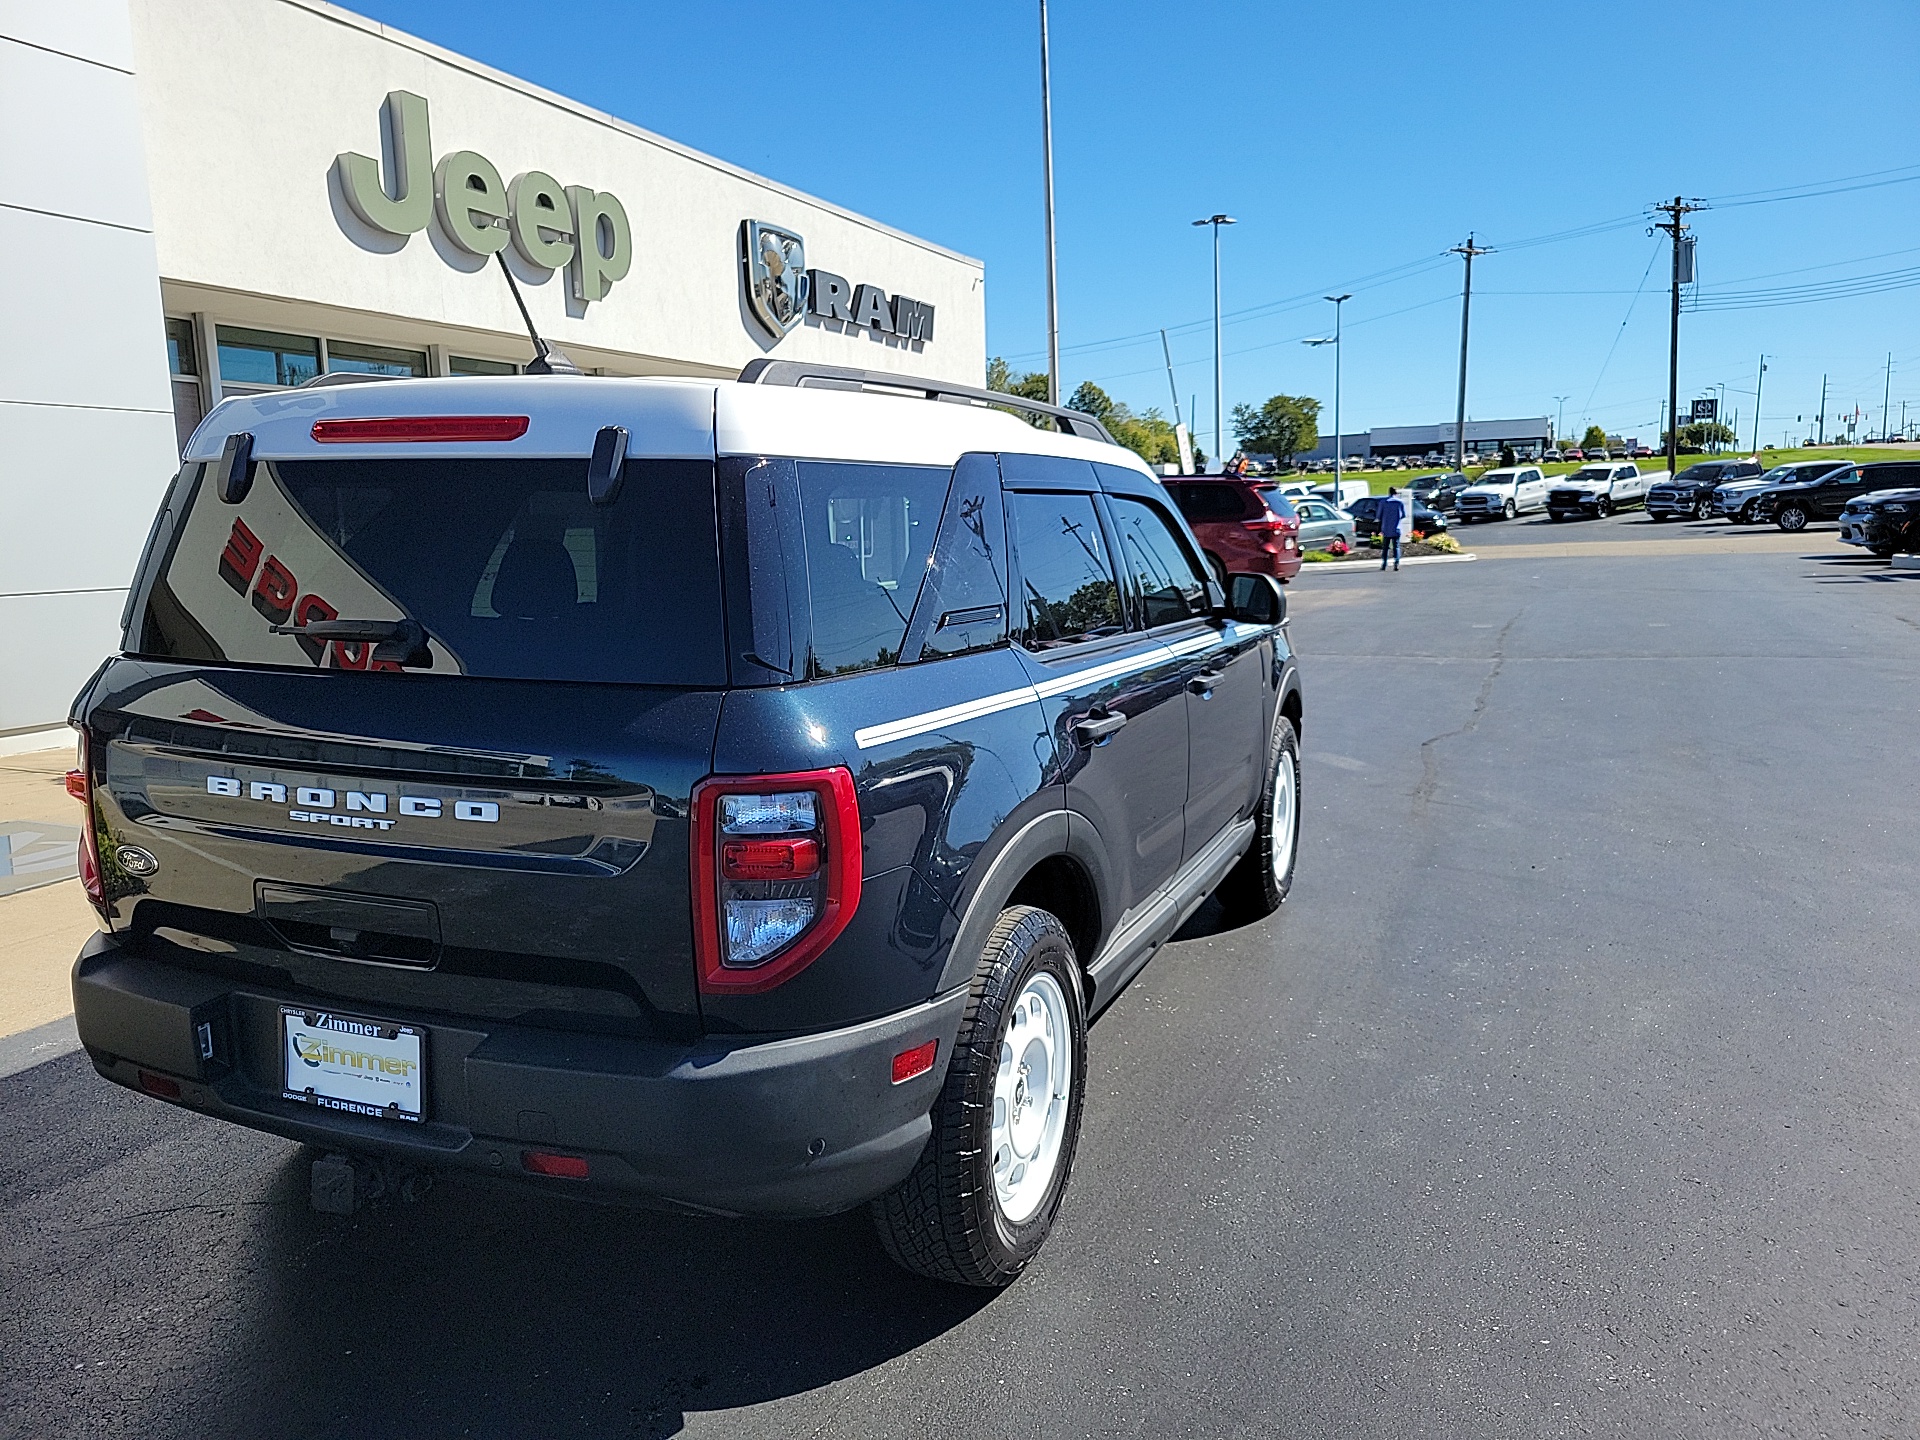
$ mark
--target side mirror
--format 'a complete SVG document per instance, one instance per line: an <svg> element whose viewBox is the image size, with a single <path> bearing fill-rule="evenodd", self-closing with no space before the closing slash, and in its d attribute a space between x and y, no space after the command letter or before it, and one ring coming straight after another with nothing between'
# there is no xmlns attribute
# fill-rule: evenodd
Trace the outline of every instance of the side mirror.
<svg viewBox="0 0 1920 1440"><path fill-rule="evenodd" d="M1272 576L1254 573L1234 573L1229 576L1229 593L1227 611L1230 618L1238 622L1261 625L1283 625L1287 618L1287 601L1280 583Z"/></svg>
<svg viewBox="0 0 1920 1440"><path fill-rule="evenodd" d="M253 436L248 432L239 432L229 436L225 445L218 474L220 499L226 504L235 505L241 503L250 489L254 476L255 463L252 458Z"/></svg>

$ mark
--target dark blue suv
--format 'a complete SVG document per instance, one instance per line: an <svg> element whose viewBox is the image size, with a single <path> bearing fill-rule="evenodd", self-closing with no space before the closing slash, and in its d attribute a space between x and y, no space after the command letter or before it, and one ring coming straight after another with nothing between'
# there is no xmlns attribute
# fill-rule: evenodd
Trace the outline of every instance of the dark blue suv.
<svg viewBox="0 0 1920 1440"><path fill-rule="evenodd" d="M1259 914L1286 898L1297 846L1301 701L1279 587L1269 576L1229 575L1224 594L1157 478L1086 416L954 387L886 378L761 362L736 382L526 377L360 383L227 400L203 422L165 499L129 596L123 645L79 696L84 879L103 923L73 970L78 1032L102 1077L181 1106L316 1146L315 1203L351 1208L354 1178L455 1169L717 1214L826 1214L870 1203L887 1251L916 1272L995 1286L1017 1276L1047 1235L1071 1168L1086 1085L1086 1025L1210 893ZM995 406L1036 410L1044 431Z"/></svg>

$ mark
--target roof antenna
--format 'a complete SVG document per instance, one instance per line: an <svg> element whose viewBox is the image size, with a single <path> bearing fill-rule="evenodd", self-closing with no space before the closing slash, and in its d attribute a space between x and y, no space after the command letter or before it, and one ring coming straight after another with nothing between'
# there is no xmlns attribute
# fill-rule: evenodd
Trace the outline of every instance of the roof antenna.
<svg viewBox="0 0 1920 1440"><path fill-rule="evenodd" d="M580 375L584 373L569 358L549 345L538 333L502 252L496 250L496 257L531 338L536 355L524 368L524 373L542 375Z"/></svg>

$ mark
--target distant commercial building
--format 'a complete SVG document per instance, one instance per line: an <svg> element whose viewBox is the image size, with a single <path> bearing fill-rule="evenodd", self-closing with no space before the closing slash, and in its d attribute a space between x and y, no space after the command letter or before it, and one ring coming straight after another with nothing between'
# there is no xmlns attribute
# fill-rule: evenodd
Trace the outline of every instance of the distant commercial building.
<svg viewBox="0 0 1920 1440"><path fill-rule="evenodd" d="M1338 452L1342 459L1358 456L1364 459L1372 455L1370 432L1348 432L1342 439ZM1296 459L1303 461L1332 460L1336 454L1333 436L1322 436L1318 444L1310 451L1301 453Z"/></svg>
<svg viewBox="0 0 1920 1440"><path fill-rule="evenodd" d="M1474 455L1496 454L1509 446L1519 458L1536 457L1551 445L1552 431L1550 417L1467 421L1465 429L1465 451ZM1378 458L1393 456L1419 456L1431 453L1451 453L1455 446L1456 424L1449 422L1437 425L1378 427L1369 432L1371 455Z"/></svg>

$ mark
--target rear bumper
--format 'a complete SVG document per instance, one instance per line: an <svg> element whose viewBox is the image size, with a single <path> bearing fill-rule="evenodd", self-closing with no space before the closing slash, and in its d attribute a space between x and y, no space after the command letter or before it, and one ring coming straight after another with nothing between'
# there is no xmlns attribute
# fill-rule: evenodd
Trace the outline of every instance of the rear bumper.
<svg viewBox="0 0 1920 1440"><path fill-rule="evenodd" d="M942 1083L967 997L966 986L912 1009L840 1030L783 1039L716 1037L681 1045L625 1037L445 1020L430 1014L375 1016L424 1026L427 1084L424 1122L409 1123L336 1112L281 1098L280 1004L316 1002L234 982L134 950L120 936L101 934L88 941L73 969L75 1016L81 1040L102 1077L140 1091L142 1071L178 1084L178 1105L316 1146L385 1156L417 1165L517 1177L538 1185L720 1214L819 1215L850 1209L894 1186L913 1168L930 1134L929 1112ZM523 1168L526 1151L559 1152L588 1160L586 1181L532 1176ZM931 1039L939 1042L933 1070L897 1086L890 1081L893 1055Z"/></svg>

